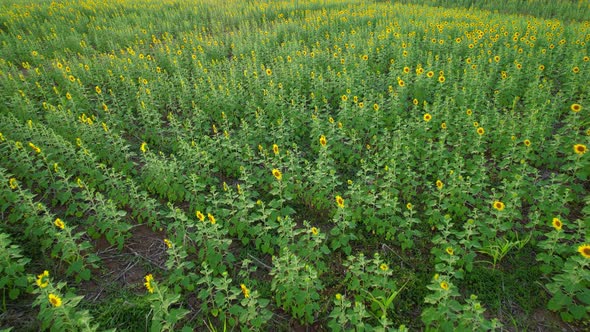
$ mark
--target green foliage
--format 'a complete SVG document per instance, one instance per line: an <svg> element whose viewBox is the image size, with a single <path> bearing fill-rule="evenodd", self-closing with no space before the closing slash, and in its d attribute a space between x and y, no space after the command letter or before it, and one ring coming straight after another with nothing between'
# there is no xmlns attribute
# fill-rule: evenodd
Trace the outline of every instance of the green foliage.
<svg viewBox="0 0 590 332"><path fill-rule="evenodd" d="M527 329L544 309L557 312L561 320L580 328L588 319L588 258L590 147L589 25L587 1L428 1L312 0L308 1L226 0L28 2L13 0L0 3L0 236L3 308L9 321L19 308L32 308L26 271L50 265L54 276L68 282L51 290L62 299L62 306L48 306L46 288L36 290L37 321L44 330L112 328L134 330L284 330L300 325L337 330L403 330ZM92 308L95 324L81 308ZM129 302L116 298L121 288ZM511 316L508 312L526 312L526 317ZM153 284L140 278L154 274ZM134 322L122 322L125 312Z"/></svg>
<svg viewBox="0 0 590 332"><path fill-rule="evenodd" d="M562 273L557 274L552 278L552 282L546 285L552 296L547 305L550 310L559 312L564 321L569 322L576 320L587 320L590 306L590 274L587 267L588 263L586 258L576 257L572 257L564 263Z"/></svg>
<svg viewBox="0 0 590 332"><path fill-rule="evenodd" d="M549 19L572 20L586 20L590 13L590 6L586 3L582 1L578 1L560 0L556 1L546 0L530 0L525 2L509 1L500 6L495 2L491 0L478 1L470 0L397 0L402 3L417 3L438 6L465 8L475 8L484 10L497 11L507 14L514 14L529 15Z"/></svg>
<svg viewBox="0 0 590 332"><path fill-rule="evenodd" d="M100 326L106 328L116 328L117 331L125 331L144 330L149 327L149 319L147 322L145 317L149 317L151 308L151 303L141 295L135 294L124 289L122 293L120 289L110 297L102 299L100 302L88 305L88 308L95 321L100 323Z"/></svg>
<svg viewBox="0 0 590 332"><path fill-rule="evenodd" d="M46 271L37 277L37 286L39 287L32 292L38 295L32 305L39 307L38 319L41 321L41 330L58 331L97 331L100 326L93 324L93 319L87 310L78 310L77 307L84 296L77 296L68 290L64 295L62 290L66 287L66 282L60 282L54 286L49 275Z"/></svg>
<svg viewBox="0 0 590 332"><path fill-rule="evenodd" d="M189 311L183 308L179 308L175 307L177 302L180 300L180 294L172 291L167 287L159 284L151 278L151 282L146 275L146 284L149 283L148 290L150 290L150 294L147 299L151 304L152 313L151 318L150 331L173 331L177 330L176 325L181 319L189 313Z"/></svg>
<svg viewBox="0 0 590 332"><path fill-rule="evenodd" d="M324 288L314 267L301 259L287 248L282 250L279 256L273 256L273 269L269 272L273 277L271 284L271 289L274 293L276 305L289 312L297 319L304 323L312 323L315 319L314 314L319 309L320 291Z"/></svg>
<svg viewBox="0 0 590 332"><path fill-rule="evenodd" d="M17 245L13 244L8 234L0 233L0 272L2 276L0 279L0 289L2 290L3 296L2 304L3 304L2 310L6 312L6 297L11 300L17 299L23 290L29 290L28 279L26 273L26 265L30 262L29 258L23 256L21 248Z"/></svg>

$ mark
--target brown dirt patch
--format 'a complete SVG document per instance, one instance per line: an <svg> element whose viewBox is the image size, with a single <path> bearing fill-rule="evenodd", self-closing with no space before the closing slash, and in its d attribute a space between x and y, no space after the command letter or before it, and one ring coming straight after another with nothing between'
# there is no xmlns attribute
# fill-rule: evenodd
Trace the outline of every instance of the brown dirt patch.
<svg viewBox="0 0 590 332"><path fill-rule="evenodd" d="M88 300L97 301L107 296L109 292L118 290L122 288L131 289L142 289L144 276L158 269L163 269L167 258L165 245L163 240L166 236L164 232L155 231L146 225L136 225L130 230L131 236L126 241L122 250L118 250L116 245L111 245L103 236L93 242L97 256L101 259L100 268L93 272L93 280L81 283L80 288Z"/></svg>

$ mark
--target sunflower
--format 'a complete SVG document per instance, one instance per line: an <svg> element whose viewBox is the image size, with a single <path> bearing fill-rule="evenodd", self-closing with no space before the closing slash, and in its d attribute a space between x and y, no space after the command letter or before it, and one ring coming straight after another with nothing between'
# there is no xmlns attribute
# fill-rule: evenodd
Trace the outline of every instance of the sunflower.
<svg viewBox="0 0 590 332"><path fill-rule="evenodd" d="M483 127L479 127L478 129L477 127L477 133L481 136L483 136L485 132L484 128Z"/></svg>
<svg viewBox="0 0 590 332"><path fill-rule="evenodd" d="M590 259L590 245L588 244L583 244L578 247L578 251L584 258L589 259Z"/></svg>
<svg viewBox="0 0 590 332"><path fill-rule="evenodd" d="M383 263L381 264L380 264L379 268L383 271L387 271L389 269L387 264Z"/></svg>
<svg viewBox="0 0 590 332"><path fill-rule="evenodd" d="M447 254L452 255L450 256L454 255L454 249L451 247L447 247L446 250Z"/></svg>
<svg viewBox="0 0 590 332"><path fill-rule="evenodd" d="M153 282L154 280L152 274L149 274L145 276L144 280L145 280L144 284L149 293L153 293L154 291Z"/></svg>
<svg viewBox="0 0 590 332"><path fill-rule="evenodd" d="M342 101L345 102L349 99L348 98L347 95L342 95L341 98Z"/></svg>
<svg viewBox="0 0 590 332"><path fill-rule="evenodd" d="M493 208L494 208L499 211L500 211L504 210L505 206L505 204L503 202L499 201L494 201L493 204Z"/></svg>
<svg viewBox="0 0 590 332"><path fill-rule="evenodd" d="M570 108L571 108L572 111L576 113L582 110L582 106L579 104L575 103L573 104L572 104Z"/></svg>
<svg viewBox="0 0 590 332"><path fill-rule="evenodd" d="M407 202L406 207L408 210L412 210L413 209L413 205L410 203L408 203Z"/></svg>
<svg viewBox="0 0 590 332"><path fill-rule="evenodd" d="M376 112L377 111L379 110L379 105L376 103L374 103L373 108Z"/></svg>
<svg viewBox="0 0 590 332"><path fill-rule="evenodd" d="M266 73L268 76L272 75L272 70L269 68L267 68L266 71Z"/></svg>
<svg viewBox="0 0 590 332"><path fill-rule="evenodd" d="M441 180L437 180L436 182L436 186L440 191L443 188L444 184Z"/></svg>
<svg viewBox="0 0 590 332"><path fill-rule="evenodd" d="M531 141L527 139L526 138L523 142L525 146L529 147L531 145Z"/></svg>
<svg viewBox="0 0 590 332"><path fill-rule="evenodd" d="M317 235L319 234L319 229L315 227L311 227L310 232L311 230L312 235L316 236Z"/></svg>
<svg viewBox="0 0 590 332"><path fill-rule="evenodd" d="M279 148L277 144L273 144L273 148L272 146L273 152L276 155L280 154L279 153Z"/></svg>
<svg viewBox="0 0 590 332"><path fill-rule="evenodd" d="M326 137L323 135L321 135L319 141L321 146L326 146L327 142Z"/></svg>
<svg viewBox="0 0 590 332"><path fill-rule="evenodd" d="M250 291L246 286L245 284L240 284L240 287L243 294L245 298L249 298L250 296Z"/></svg>
<svg viewBox="0 0 590 332"><path fill-rule="evenodd" d="M401 87L404 87L405 86L405 82L403 80L399 79L398 81L398 85Z"/></svg>
<svg viewBox="0 0 590 332"><path fill-rule="evenodd" d="M49 284L48 277L49 279L49 273L46 269L43 273L38 275L36 280L36 284L41 288L44 288L48 286Z"/></svg>
<svg viewBox="0 0 590 332"><path fill-rule="evenodd" d="M344 206L344 200L341 196L337 195L335 198L337 205L340 208L344 208L345 204Z"/></svg>
<svg viewBox="0 0 590 332"><path fill-rule="evenodd" d="M432 117L429 113L425 113L423 117L424 121L428 122L429 121L433 118Z"/></svg>
<svg viewBox="0 0 590 332"><path fill-rule="evenodd" d="M277 169L273 169L272 172L273 176L279 181L283 180L282 179L282 175L281 171Z"/></svg>
<svg viewBox="0 0 590 332"><path fill-rule="evenodd" d="M449 285L447 282L444 281L440 283L440 287L444 290L445 290L445 291L449 289L450 286Z"/></svg>
<svg viewBox="0 0 590 332"><path fill-rule="evenodd" d="M15 189L18 187L18 183L16 179L14 178L10 178L9 180L9 184L10 188L14 190Z"/></svg>
<svg viewBox="0 0 590 332"><path fill-rule="evenodd" d="M49 294L48 297L50 304L54 307L60 307L62 304L62 299L58 296L54 294Z"/></svg>
<svg viewBox="0 0 590 332"><path fill-rule="evenodd" d="M198 211L195 213L196 217L200 220L199 221L203 222L205 218L205 217L203 213L200 212L202 211Z"/></svg>
<svg viewBox="0 0 590 332"><path fill-rule="evenodd" d="M575 153L581 155L585 154L588 150L586 146L582 144L575 144L573 147Z"/></svg>
<svg viewBox="0 0 590 332"><path fill-rule="evenodd" d="M576 74L580 71L579 67L576 66L572 68L572 72Z"/></svg>
<svg viewBox="0 0 590 332"><path fill-rule="evenodd" d="M447 126L445 122L441 123L441 129L447 129Z"/></svg>
<svg viewBox="0 0 590 332"><path fill-rule="evenodd" d="M35 145L31 142L29 142L29 145L31 148L32 149L37 153L41 153L41 149Z"/></svg>
<svg viewBox="0 0 590 332"><path fill-rule="evenodd" d="M432 78L434 76L434 72L432 71L428 71L426 75L428 76L426 77Z"/></svg>
<svg viewBox="0 0 590 332"><path fill-rule="evenodd" d="M215 218L212 214L208 213L207 217L208 219L211 223L211 224L215 224L216 223L216 219Z"/></svg>
<svg viewBox="0 0 590 332"><path fill-rule="evenodd" d="M143 153L145 153L147 150L147 143L145 142L143 142L140 147L140 151Z"/></svg>
<svg viewBox="0 0 590 332"><path fill-rule="evenodd" d="M471 116L473 112L471 109L467 109L466 111L466 115L469 116Z"/></svg>
<svg viewBox="0 0 590 332"><path fill-rule="evenodd" d="M56 218L54 222L54 225L60 229L64 230L63 229L65 228L65 224L64 223L60 218Z"/></svg>
<svg viewBox="0 0 590 332"><path fill-rule="evenodd" d="M440 83L444 83L446 79L444 76L440 76L439 75L438 80Z"/></svg>
<svg viewBox="0 0 590 332"><path fill-rule="evenodd" d="M562 229L563 224L559 218L553 218L552 222L552 226L558 231L561 231Z"/></svg>

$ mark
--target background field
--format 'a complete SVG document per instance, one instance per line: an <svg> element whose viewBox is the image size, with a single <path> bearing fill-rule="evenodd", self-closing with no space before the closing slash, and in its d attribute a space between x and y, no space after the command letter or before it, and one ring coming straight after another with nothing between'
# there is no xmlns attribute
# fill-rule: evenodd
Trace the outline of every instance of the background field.
<svg viewBox="0 0 590 332"><path fill-rule="evenodd" d="M581 331L590 327L590 152L590 3L586 1L385 1L329 0L296 1L132 0L33 1L11 0L0 3L0 244L1 330L154 330L297 330L488 330Z"/></svg>

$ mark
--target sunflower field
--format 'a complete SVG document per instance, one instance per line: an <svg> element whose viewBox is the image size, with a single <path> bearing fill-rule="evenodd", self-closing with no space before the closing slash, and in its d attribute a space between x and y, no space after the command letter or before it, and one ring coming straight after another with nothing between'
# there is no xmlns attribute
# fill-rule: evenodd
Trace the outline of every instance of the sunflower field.
<svg viewBox="0 0 590 332"><path fill-rule="evenodd" d="M504 330L583 331L590 325L590 1L526 1L226 0L6 0L0 6L0 331L425 331Z"/></svg>

